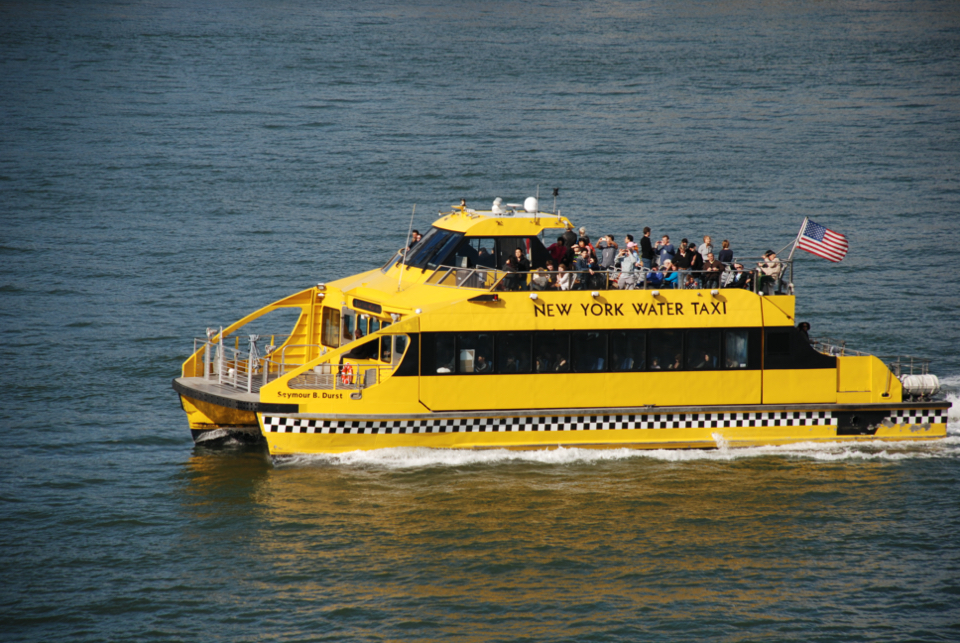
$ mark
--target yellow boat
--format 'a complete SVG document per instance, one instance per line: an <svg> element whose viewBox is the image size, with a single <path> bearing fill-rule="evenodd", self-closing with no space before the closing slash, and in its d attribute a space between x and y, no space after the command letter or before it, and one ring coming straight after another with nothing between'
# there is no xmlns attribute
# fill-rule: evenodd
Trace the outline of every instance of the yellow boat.
<svg viewBox="0 0 960 643"><path fill-rule="evenodd" d="M544 242L573 227L563 215L539 211L534 199L525 205L480 212L461 207L442 215L417 245L394 256L381 268L311 287L265 307L223 329L208 329L173 382L197 442L230 434L264 438L272 456L400 447L537 449L562 447L705 448L869 440L929 440L946 436L949 402L932 399L938 384L921 361L890 360L851 351L836 343L811 344L796 327L791 262L786 262L775 292L737 288L666 289L641 282L639 289L615 289L608 273L582 274L578 290L540 289L545 273L498 270L518 250L534 269L544 267L548 252ZM286 334L248 331L283 312L291 316Z"/></svg>

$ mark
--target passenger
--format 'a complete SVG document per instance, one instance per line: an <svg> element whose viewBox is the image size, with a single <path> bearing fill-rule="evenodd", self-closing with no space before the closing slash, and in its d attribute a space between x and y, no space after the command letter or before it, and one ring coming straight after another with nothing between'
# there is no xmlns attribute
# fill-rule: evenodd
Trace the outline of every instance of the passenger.
<svg viewBox="0 0 960 643"><path fill-rule="evenodd" d="M692 274L686 273L686 278L683 284L683 289L698 289L699 286L695 278Z"/></svg>
<svg viewBox="0 0 960 643"><path fill-rule="evenodd" d="M659 255L659 263L662 268L666 261L673 261L676 253L674 246L670 242L668 235L664 235L661 240L657 242L655 249Z"/></svg>
<svg viewBox="0 0 960 643"><path fill-rule="evenodd" d="M523 279L517 273L514 263L514 259L511 257L505 260L503 270L506 274L502 280L500 288L506 291L513 291L520 290L521 280Z"/></svg>
<svg viewBox="0 0 960 643"><path fill-rule="evenodd" d="M477 264L480 266L490 267L494 267L495 263L493 260L492 254L486 247L481 247L478 252Z"/></svg>
<svg viewBox="0 0 960 643"><path fill-rule="evenodd" d="M744 270L743 263L735 262L733 266L733 277L726 287L729 288L739 288L752 290L753 286L753 276L752 272Z"/></svg>
<svg viewBox="0 0 960 643"><path fill-rule="evenodd" d="M492 371L492 366L490 362L485 355L481 354L477 356L475 365L474 370L475 373L488 373Z"/></svg>
<svg viewBox="0 0 960 643"><path fill-rule="evenodd" d="M681 370L681 355L677 354L674 359L673 363L668 366L668 370Z"/></svg>
<svg viewBox="0 0 960 643"><path fill-rule="evenodd" d="M572 289L573 283L573 274L569 272L569 265L565 263L561 263L558 267L558 273L556 279L555 288L562 291L568 291Z"/></svg>
<svg viewBox="0 0 960 643"><path fill-rule="evenodd" d="M715 367L715 360L708 352L704 352L700 358L695 365L694 368L700 370L711 369Z"/></svg>
<svg viewBox="0 0 960 643"><path fill-rule="evenodd" d="M572 225L568 223L565 230L563 234L564 243L566 247L572 249L577 245L578 236L574 231Z"/></svg>
<svg viewBox="0 0 960 643"><path fill-rule="evenodd" d="M593 247L590 243L590 240L586 233L586 227L579 227L579 235L578 240L584 240L587 245L591 245L591 249Z"/></svg>
<svg viewBox="0 0 960 643"><path fill-rule="evenodd" d="M648 269L652 267L653 261L655 256L653 248L650 241L651 229L648 227L644 227L642 236L640 242L640 255L642 262L643 268Z"/></svg>
<svg viewBox="0 0 960 643"><path fill-rule="evenodd" d="M417 230L412 230L410 239L410 243L407 248L408 250L413 248L420 240L422 238L420 234Z"/></svg>
<svg viewBox="0 0 960 643"><path fill-rule="evenodd" d="M514 252L514 266L518 272L527 272L531 270L530 262L528 261L521 248L516 248Z"/></svg>
<svg viewBox="0 0 960 643"><path fill-rule="evenodd" d="M691 271L698 285L695 287L700 287L704 262L704 257L700 254L695 246L692 244L687 248L691 255Z"/></svg>
<svg viewBox="0 0 960 643"><path fill-rule="evenodd" d="M584 247L580 249L580 254L575 267L577 273L575 278L573 290L584 290L588 288L590 279L592 260L589 249Z"/></svg>
<svg viewBox="0 0 960 643"><path fill-rule="evenodd" d="M554 288L556 283L557 271L556 264L553 259L548 259L546 262L546 275L548 282L548 288Z"/></svg>
<svg viewBox="0 0 960 643"><path fill-rule="evenodd" d="M569 251L569 248L565 245L564 236L560 235L557 239L557 242L547 248L548 252L553 259L558 263L564 262Z"/></svg>
<svg viewBox="0 0 960 643"><path fill-rule="evenodd" d="M530 290L535 291L542 291L547 289L550 284L547 274L543 268L538 268L531 278Z"/></svg>
<svg viewBox="0 0 960 643"><path fill-rule="evenodd" d="M566 372L570 369L566 358L558 352L554 361L554 372Z"/></svg>
<svg viewBox="0 0 960 643"><path fill-rule="evenodd" d="M814 341L809 338L809 333L811 326L808 322L800 322L797 327L800 334L804 341L813 345Z"/></svg>
<svg viewBox="0 0 960 643"><path fill-rule="evenodd" d="M658 288L662 286L663 280L663 276L660 270L659 266L653 266L646 276L646 286L649 288Z"/></svg>
<svg viewBox="0 0 960 643"><path fill-rule="evenodd" d="M687 279L689 272L692 268L693 255L686 238L681 241L680 247L672 261L674 267L678 272L678 282L682 287L686 287Z"/></svg>
<svg viewBox="0 0 960 643"><path fill-rule="evenodd" d="M639 280L639 276L642 265L637 250L637 246L632 242L628 242L628 249L620 250L619 254L620 258L620 271L617 286L620 290L631 289L635 289Z"/></svg>
<svg viewBox="0 0 960 643"><path fill-rule="evenodd" d="M703 266L703 288L719 288L721 275L725 269L724 263L716 260L713 253L709 252L707 255L707 260Z"/></svg>
<svg viewBox="0 0 960 643"><path fill-rule="evenodd" d="M728 266L732 264L734 256L732 251L730 248L730 243L727 239L722 242L722 248L717 256L718 260Z"/></svg>
<svg viewBox="0 0 960 643"><path fill-rule="evenodd" d="M653 357L651 361L650 369L653 370L661 370L660 362L658 357Z"/></svg>
<svg viewBox="0 0 960 643"><path fill-rule="evenodd" d="M519 373L519 366L515 357L513 356L508 356L502 372L507 373Z"/></svg>
<svg viewBox="0 0 960 643"><path fill-rule="evenodd" d="M547 250L554 261L558 263L562 262L567 255L567 250L569 250L563 240L563 235L561 235L557 238L557 242L549 245L551 246Z"/></svg>
<svg viewBox="0 0 960 643"><path fill-rule="evenodd" d="M713 249L711 237L708 235L703 235L703 242L697 249L700 255L704 257L713 252Z"/></svg>
<svg viewBox="0 0 960 643"><path fill-rule="evenodd" d="M535 362L536 373L542 373L551 372L551 365L549 357L547 354L541 354L536 357Z"/></svg>
<svg viewBox="0 0 960 643"><path fill-rule="evenodd" d="M772 250L768 250L763 255L766 261L758 263L758 268L761 274L759 285L765 295L773 295L775 290L779 293L780 289L779 283L783 267L780 261Z"/></svg>
<svg viewBox="0 0 960 643"><path fill-rule="evenodd" d="M678 289L678 280L679 276L674 267L671 261L667 260L661 272L663 276L663 288L668 289Z"/></svg>
<svg viewBox="0 0 960 643"><path fill-rule="evenodd" d="M597 248L599 252L599 264L601 268L606 270L612 268L615 259L618 253L619 248L612 235L608 235L603 237L598 241Z"/></svg>

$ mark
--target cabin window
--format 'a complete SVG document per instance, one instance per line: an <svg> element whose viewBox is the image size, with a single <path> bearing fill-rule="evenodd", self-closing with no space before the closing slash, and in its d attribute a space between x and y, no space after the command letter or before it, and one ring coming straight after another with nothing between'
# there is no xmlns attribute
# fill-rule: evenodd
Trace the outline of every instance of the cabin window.
<svg viewBox="0 0 960 643"><path fill-rule="evenodd" d="M681 330L654 330L649 333L650 362L648 366L649 370L682 370L683 334Z"/></svg>
<svg viewBox="0 0 960 643"><path fill-rule="evenodd" d="M432 360L427 365L428 370L426 374L450 374L455 373L455 338L454 334L441 333L433 335L432 352Z"/></svg>
<svg viewBox="0 0 960 643"><path fill-rule="evenodd" d="M721 332L717 330L691 330L687 332L685 369L690 370L712 370L718 368L720 361L720 348Z"/></svg>
<svg viewBox="0 0 960 643"><path fill-rule="evenodd" d="M611 331L609 334L610 370L620 372L630 372L646 370L646 331Z"/></svg>
<svg viewBox="0 0 960 643"><path fill-rule="evenodd" d="M382 336L380 339L380 360L384 362L391 363L392 361L392 336Z"/></svg>
<svg viewBox="0 0 960 643"><path fill-rule="evenodd" d="M459 333L457 337L457 345L458 357L457 374L485 374L493 372L494 343L492 333Z"/></svg>
<svg viewBox="0 0 960 643"><path fill-rule="evenodd" d="M375 339L353 346L350 350L343 353L342 358L346 359L369 360L378 360L380 342Z"/></svg>
<svg viewBox="0 0 960 643"><path fill-rule="evenodd" d="M322 324L321 343L326 346L333 348L339 347L340 324L341 313L338 310L327 307L322 308Z"/></svg>
<svg viewBox="0 0 960 643"><path fill-rule="evenodd" d="M748 369L748 330L728 330L724 332L724 344L725 368L730 369Z"/></svg>
<svg viewBox="0 0 960 643"><path fill-rule="evenodd" d="M392 357L392 361L394 364L398 363L405 353L409 340L407 335L395 335L394 338L394 348Z"/></svg>
<svg viewBox="0 0 960 643"><path fill-rule="evenodd" d="M536 373L563 372L570 372L570 334L565 332L541 332L534 334L534 365Z"/></svg>
<svg viewBox="0 0 960 643"><path fill-rule="evenodd" d="M531 373L531 333L506 332L498 334L496 345L496 360L497 372L504 374Z"/></svg>
<svg viewBox="0 0 960 643"><path fill-rule="evenodd" d="M431 228L416 247L410 251L412 255L408 263L412 266L422 268L428 265L435 266L449 254L463 236L462 233L444 230L437 228Z"/></svg>
<svg viewBox="0 0 960 643"><path fill-rule="evenodd" d="M497 268L496 253L496 238L490 237L470 237L462 240L453 254L444 260L443 264L464 268L486 267Z"/></svg>
<svg viewBox="0 0 960 643"><path fill-rule="evenodd" d="M593 331L591 332L578 332L572 333L571 350L574 371L582 373L587 372L601 372L606 370L607 352L607 332Z"/></svg>

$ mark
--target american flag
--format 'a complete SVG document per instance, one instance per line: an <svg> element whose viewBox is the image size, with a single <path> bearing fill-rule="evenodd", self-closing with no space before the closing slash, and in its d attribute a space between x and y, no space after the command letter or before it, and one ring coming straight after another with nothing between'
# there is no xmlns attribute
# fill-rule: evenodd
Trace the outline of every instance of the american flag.
<svg viewBox="0 0 960 643"><path fill-rule="evenodd" d="M848 251L848 242L846 237L808 219L807 219L799 237L797 247L833 262L838 262L842 260Z"/></svg>

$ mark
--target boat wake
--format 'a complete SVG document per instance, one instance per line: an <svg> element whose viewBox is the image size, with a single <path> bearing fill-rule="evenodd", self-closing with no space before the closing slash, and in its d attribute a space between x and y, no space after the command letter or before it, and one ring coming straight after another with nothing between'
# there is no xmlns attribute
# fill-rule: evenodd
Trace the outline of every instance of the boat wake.
<svg viewBox="0 0 960 643"><path fill-rule="evenodd" d="M298 455L275 460L275 466L282 467L325 466L370 468L395 470L514 464L538 464L555 465L590 464L633 459L643 459L667 462L730 461L758 458L802 459L823 462L887 461L892 462L916 459L960 459L960 422L951 414L950 430L946 439L919 442L899 443L877 440L855 443L798 443L789 445L736 448L727 447L722 435L715 435L718 447L712 450L638 449L621 448L607 449L560 448L529 451L518 451L502 449L478 450L460 450L417 448L395 448L334 454Z"/></svg>

